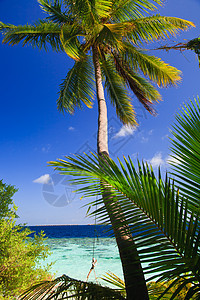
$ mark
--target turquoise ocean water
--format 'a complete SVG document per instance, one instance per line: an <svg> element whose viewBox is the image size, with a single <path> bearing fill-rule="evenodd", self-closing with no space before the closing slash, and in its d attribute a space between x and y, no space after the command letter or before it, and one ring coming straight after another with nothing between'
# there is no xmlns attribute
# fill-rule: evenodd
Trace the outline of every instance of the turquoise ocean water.
<svg viewBox="0 0 200 300"><path fill-rule="evenodd" d="M47 242L53 254L45 261L48 262L55 262L52 267L52 272L57 276L64 274L77 279L86 280L87 275L90 269L93 256L93 246L94 240L91 238L62 238L58 239L49 239ZM97 263L95 267L95 271L99 281L102 282L100 279L106 272L111 271L123 279L120 260L118 250L116 246L115 240L112 238L100 238L96 241L94 251L94 258L97 259ZM90 281L95 281L95 276L93 271L92 271L89 278Z"/></svg>
<svg viewBox="0 0 200 300"><path fill-rule="evenodd" d="M65 274L73 278L82 280L86 280L88 273L90 269L93 256L97 261L95 268L96 275L98 279L98 282L103 283L100 278L107 273L105 272L111 271L121 278L123 278L121 264L118 251L116 244L115 239L109 236L109 234L105 232L105 229L100 226L86 225L76 225L72 226L66 225L64 226L30 226L31 230L38 232L43 230L48 238L47 243L52 253L46 260L47 263L55 262L53 263L51 271L54 273L56 277ZM95 276L93 271L92 271L89 278L90 281L95 281Z"/></svg>

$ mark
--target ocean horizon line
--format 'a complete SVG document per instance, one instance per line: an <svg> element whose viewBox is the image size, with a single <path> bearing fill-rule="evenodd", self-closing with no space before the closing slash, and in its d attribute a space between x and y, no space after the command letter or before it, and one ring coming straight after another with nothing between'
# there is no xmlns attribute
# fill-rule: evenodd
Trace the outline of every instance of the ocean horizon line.
<svg viewBox="0 0 200 300"><path fill-rule="evenodd" d="M94 225L99 226L104 226L104 224L39 224L35 225L37 224L31 225L33 224L29 225L31 224L25 224L25 226L96 226Z"/></svg>

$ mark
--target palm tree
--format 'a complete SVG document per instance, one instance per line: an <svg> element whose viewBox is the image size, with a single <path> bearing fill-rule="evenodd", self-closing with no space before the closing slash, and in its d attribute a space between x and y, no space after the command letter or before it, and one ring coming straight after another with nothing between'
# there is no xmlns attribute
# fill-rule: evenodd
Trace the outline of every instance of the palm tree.
<svg viewBox="0 0 200 300"><path fill-rule="evenodd" d="M122 122L132 126L137 124L134 111L128 89L130 89L149 112L154 115L153 102L159 101L161 97L155 87L146 79L140 75L141 72L160 87L164 87L168 85L175 85L180 79L180 72L175 68L170 66L154 56L149 55L141 49L143 43L167 37L171 34L176 34L178 30L185 30L194 23L182 19L157 15L151 16L146 16L146 12L151 12L157 9L155 5L146 0L63 0L63 4L57 0L39 0L40 7L47 13L47 17L32 25L18 26L0 23L0 29L4 35L4 42L13 45L21 42L46 49L48 43L56 51L65 51L68 56L75 60L75 64L69 71L60 88L60 95L58 101L58 110L73 113L76 107L81 108L84 103L88 107L92 107L95 93L94 83L96 83L96 93L99 113L98 122L97 149L98 154L108 156L107 117L107 107L104 94L104 87L116 111L117 115ZM116 221L121 220L121 226L115 227L115 234L121 257L127 290L128 299L148 299L148 295L141 266L129 228L123 224L125 220L118 202L113 200L107 186L103 191L103 196L108 212L113 226ZM132 285L132 271L133 267L137 269L140 276L139 284ZM132 257L137 258L138 264L132 264ZM154 3L161 4L161 0L153 0ZM127 243L132 246L127 250Z"/></svg>
<svg viewBox="0 0 200 300"><path fill-rule="evenodd" d="M177 177L170 179L166 172L165 180L162 180L161 171L159 170L157 179L152 168L147 164L138 162L138 171L134 166L130 158L119 161L119 165L108 157L104 158L96 155L88 156L66 157L68 159L50 163L62 174L69 174L74 176L73 184L82 186L78 190L86 196L101 195L103 182L111 187L114 198L118 199L121 208L125 217L125 221L131 229L141 262L148 264L143 270L145 274L149 276L149 299L156 299L199 299L200 295L200 195L199 191L200 173L198 164L200 160L199 154L200 142L199 134L200 122L200 98L195 103L184 105L182 112L176 117L177 121L173 127L172 151L173 157L172 164ZM64 299L68 299L73 295L75 299L125 299L129 298L124 294L124 284L115 276L106 277L108 282L115 282L119 289L112 291L97 285L80 281L64 276L60 277L53 281L45 282L26 291L21 299L57 299L58 295L63 295ZM102 197L98 200L99 208L94 212L102 223L110 222L109 214L105 205L105 201ZM133 281L139 273L133 268ZM154 279L159 279L159 284L152 283ZM121 226L120 222L115 222L114 227ZM105 158L108 164L103 163Z"/></svg>
<svg viewBox="0 0 200 300"><path fill-rule="evenodd" d="M47 50L48 44L56 51L65 51L68 56L74 59L75 63L68 73L60 88L60 95L57 103L59 110L73 113L76 108L81 108L83 103L88 107L92 107L94 98L94 81L96 85L96 90L99 110L98 137L97 149L99 154L104 153L108 155L107 134L107 111L104 93L104 87L111 101L115 107L117 115L124 124L136 125L135 114L127 88L130 88L138 99L150 113L155 114L153 103L160 100L161 96L153 85L140 75L141 72L160 87L165 87L169 85L175 85L180 79L180 72L175 68L168 65L155 56L151 56L141 49L143 44L152 41L167 37L171 34L175 35L179 30L185 30L194 23L178 18L156 15L146 17L146 13L157 9L155 5L146 0L111 0L107 1L103 0L63 0L63 4L58 0L38 0L42 10L48 15L44 20L40 20L32 25L16 26L0 22L0 30L4 36L3 43L14 45L21 43ZM161 4L162 0L153 0L154 3Z"/></svg>

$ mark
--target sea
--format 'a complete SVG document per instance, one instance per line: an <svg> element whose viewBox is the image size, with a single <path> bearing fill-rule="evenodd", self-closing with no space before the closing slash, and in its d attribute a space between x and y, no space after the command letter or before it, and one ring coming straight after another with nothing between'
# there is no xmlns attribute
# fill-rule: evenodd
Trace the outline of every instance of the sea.
<svg viewBox="0 0 200 300"><path fill-rule="evenodd" d="M88 281L96 282L107 285L101 278L108 272L111 272L123 279L121 263L117 246L110 227L109 226L95 225L47 225L45 226L29 226L30 229L36 233L43 231L47 237L46 244L50 247L51 255L46 259L45 263L52 263L51 272L55 277L65 274L73 278L85 281L92 265L92 259L97 260L94 270L91 271Z"/></svg>

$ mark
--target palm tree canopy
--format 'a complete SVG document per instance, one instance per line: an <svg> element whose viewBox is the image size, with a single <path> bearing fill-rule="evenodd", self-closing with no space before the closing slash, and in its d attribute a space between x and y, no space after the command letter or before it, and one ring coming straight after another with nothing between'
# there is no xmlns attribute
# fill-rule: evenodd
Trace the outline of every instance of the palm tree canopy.
<svg viewBox="0 0 200 300"><path fill-rule="evenodd" d="M180 81L180 72L175 68L165 63L160 59L147 54L142 48L147 42L163 39L175 34L179 31L195 25L191 22L173 17L164 17L159 15L147 16L147 14L156 10L156 5L161 5L163 1L155 0L151 3L146 0L86 0L63 0L62 4L59 0L38 0L42 10L47 14L46 18L32 25L16 26L0 22L0 29L4 36L3 42L12 45L20 43L27 44L48 50L48 44L56 51L65 51L67 55L75 60L74 66L68 73L60 88L60 93L58 101L58 109L72 113L76 107L81 108L83 104L92 108L95 95L94 86L94 73L92 61L92 46L97 45L106 91L115 107L118 116L123 123L132 125L136 124L134 109L131 102L130 89L150 113L154 114L153 102L161 100L161 96L154 86L145 78L141 76L142 73L154 83L161 87L175 84Z"/></svg>

